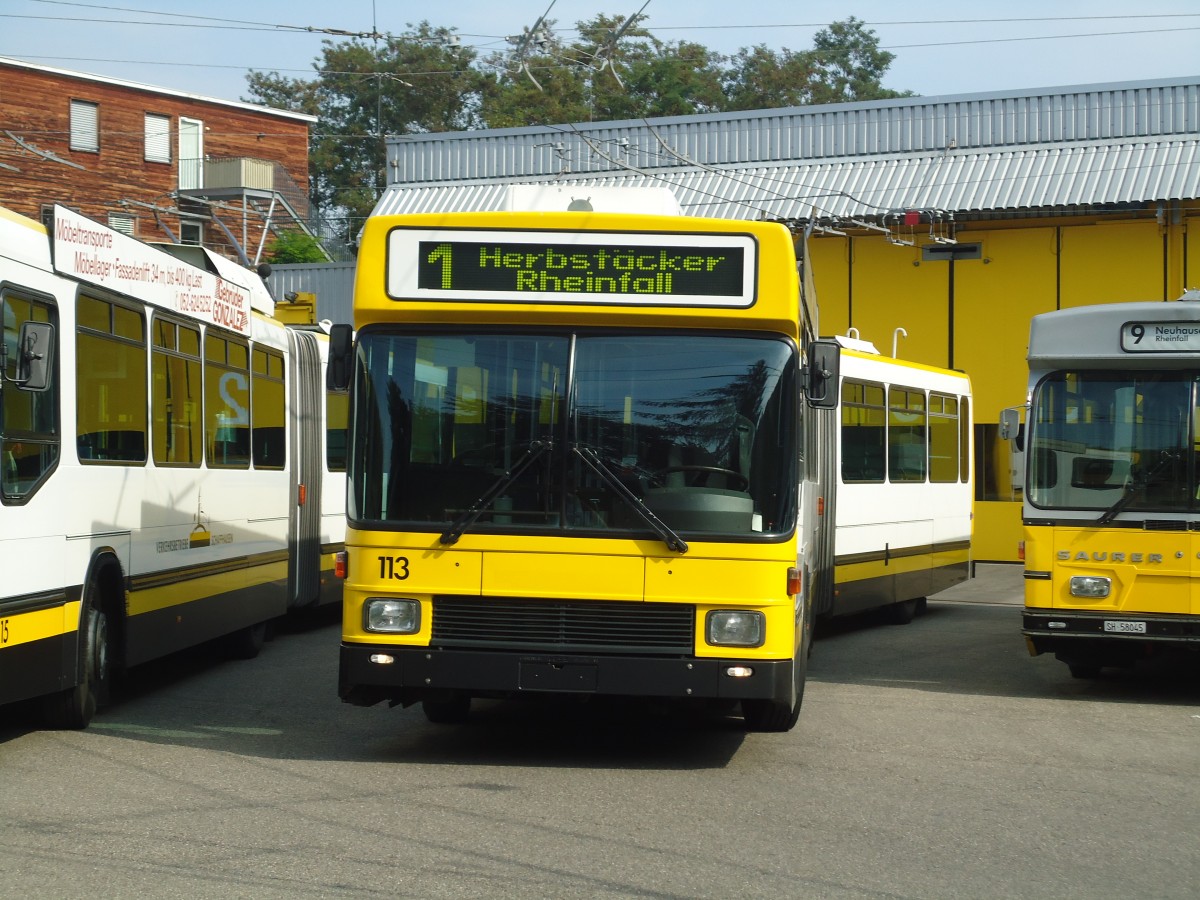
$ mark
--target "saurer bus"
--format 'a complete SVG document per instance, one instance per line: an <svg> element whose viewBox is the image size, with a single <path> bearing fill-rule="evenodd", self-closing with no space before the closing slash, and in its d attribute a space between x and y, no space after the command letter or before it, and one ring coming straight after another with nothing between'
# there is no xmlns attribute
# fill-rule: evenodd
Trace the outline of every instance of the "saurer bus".
<svg viewBox="0 0 1200 900"><path fill-rule="evenodd" d="M1107 666L1127 666L1168 648L1200 648L1200 394L1200 292L1192 291L1179 302L1118 303L1062 310L1033 317L1029 344L1029 397L1023 437L1027 475L1024 499L1025 604L1022 630L1032 654L1054 653L1076 678L1094 677ZM1009 412L1005 426L1015 432L1016 416Z"/></svg>

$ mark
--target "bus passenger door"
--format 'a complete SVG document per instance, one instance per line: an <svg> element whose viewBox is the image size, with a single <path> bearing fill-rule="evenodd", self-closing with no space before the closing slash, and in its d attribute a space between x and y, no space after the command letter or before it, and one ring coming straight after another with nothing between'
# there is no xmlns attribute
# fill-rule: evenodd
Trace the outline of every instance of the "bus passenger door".
<svg viewBox="0 0 1200 900"><path fill-rule="evenodd" d="M291 503L289 516L288 603L290 609L317 604L320 596L320 547L323 425L321 411L324 407L324 377L316 337L311 333L288 328L290 355L288 395L290 409L289 424L292 452L290 466Z"/></svg>

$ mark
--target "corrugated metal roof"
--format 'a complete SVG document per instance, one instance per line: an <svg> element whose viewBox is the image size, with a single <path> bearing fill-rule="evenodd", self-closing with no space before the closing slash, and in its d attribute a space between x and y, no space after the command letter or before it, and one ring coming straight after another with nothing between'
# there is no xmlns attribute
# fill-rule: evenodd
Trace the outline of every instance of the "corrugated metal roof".
<svg viewBox="0 0 1200 900"><path fill-rule="evenodd" d="M956 149L924 154L861 157L838 160L660 170L621 171L602 175L499 179L484 183L393 185L376 206L375 214L497 210L502 208L509 183L557 183L582 188L592 185L672 186L685 213L709 217L786 219L875 217L891 212L913 209L971 213L1200 199L1200 136L1112 143L1100 141L982 151Z"/></svg>
<svg viewBox="0 0 1200 900"><path fill-rule="evenodd" d="M1096 141L1123 143L1200 134L1200 78L1191 78L932 97L916 97L864 102L614 122L599 122L402 136L388 139L389 171L396 184L549 177L562 174L584 177L635 168L643 171L687 169L692 166L728 166L912 154L939 154L947 148L980 151Z"/></svg>

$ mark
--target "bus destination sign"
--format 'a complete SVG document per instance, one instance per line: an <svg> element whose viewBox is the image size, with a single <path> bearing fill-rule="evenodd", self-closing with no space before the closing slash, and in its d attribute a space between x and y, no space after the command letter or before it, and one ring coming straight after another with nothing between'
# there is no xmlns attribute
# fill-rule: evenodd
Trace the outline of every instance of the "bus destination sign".
<svg viewBox="0 0 1200 900"><path fill-rule="evenodd" d="M412 300L685 306L747 308L754 304L756 281L756 242L746 234L700 234L486 230L437 230L397 228L389 234L388 293L395 301Z"/></svg>
<svg viewBox="0 0 1200 900"><path fill-rule="evenodd" d="M1200 352L1200 321L1169 321L1165 322L1130 322L1123 325L1121 331L1121 347L1123 351L1131 353L1193 353Z"/></svg>

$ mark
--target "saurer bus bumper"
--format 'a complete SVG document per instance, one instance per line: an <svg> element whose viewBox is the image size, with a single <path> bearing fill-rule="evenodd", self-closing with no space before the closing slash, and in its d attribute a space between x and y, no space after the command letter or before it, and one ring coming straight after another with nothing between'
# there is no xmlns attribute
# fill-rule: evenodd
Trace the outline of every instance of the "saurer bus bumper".
<svg viewBox="0 0 1200 900"><path fill-rule="evenodd" d="M769 699L790 697L793 676L791 660L761 660L673 658L634 656L566 656L551 654L341 644L339 694L344 701L365 706L384 701L407 704L448 691L461 691L478 696L517 693L580 693L615 696L718 699ZM753 668L752 677L733 677L725 670L738 666ZM370 660L381 653L394 660L384 665Z"/></svg>
<svg viewBox="0 0 1200 900"><path fill-rule="evenodd" d="M1200 645L1200 619L1192 616L1143 615L1123 613L1027 610L1023 612L1022 632L1038 653L1056 650L1082 642L1092 641L1153 642ZM1144 631L1118 629L1130 629L1144 626Z"/></svg>

